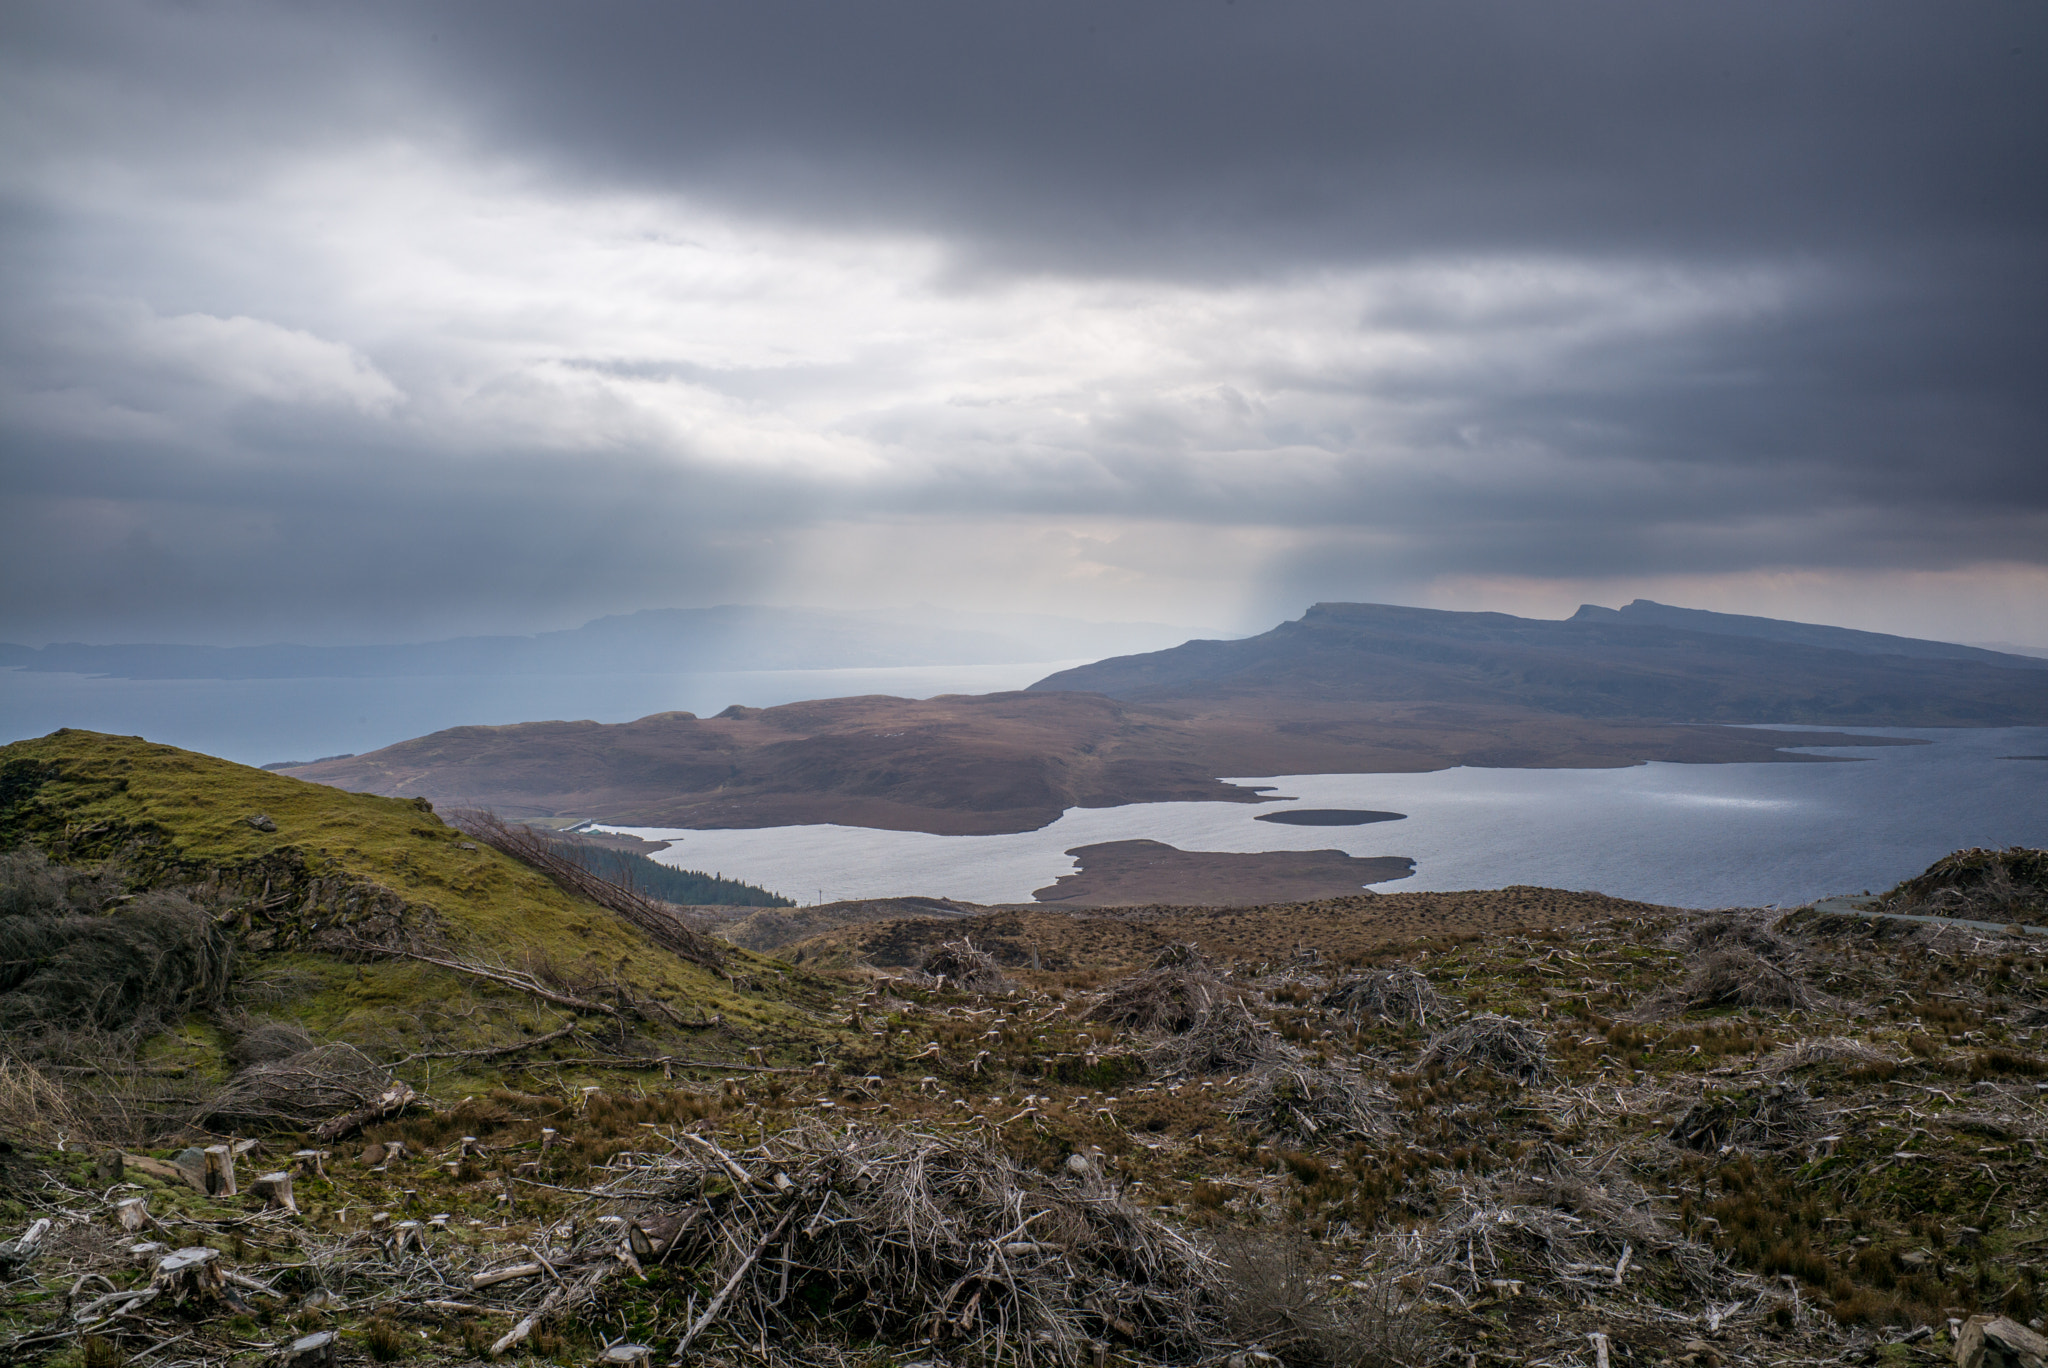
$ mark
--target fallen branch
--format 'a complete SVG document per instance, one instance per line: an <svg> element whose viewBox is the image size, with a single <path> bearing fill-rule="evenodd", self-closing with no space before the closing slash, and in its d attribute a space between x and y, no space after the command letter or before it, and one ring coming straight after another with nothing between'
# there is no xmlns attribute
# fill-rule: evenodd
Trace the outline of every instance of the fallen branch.
<svg viewBox="0 0 2048 1368"><path fill-rule="evenodd" d="M773 1228L754 1248L741 1263L721 1290L681 1338L676 1349L676 1356L679 1360L688 1350L691 1344L716 1316L762 1253L784 1232L795 1214L795 1207L791 1206L783 1215Z"/></svg>
<svg viewBox="0 0 2048 1368"><path fill-rule="evenodd" d="M477 1059L501 1057L545 1045L574 1033L580 1029L580 1023L572 1023L545 1035L504 1046L465 1050L414 1053L399 1060L390 1067L396 1068L418 1060L461 1059Z"/></svg>
<svg viewBox="0 0 2048 1368"><path fill-rule="evenodd" d="M365 953L405 958L426 963L512 988L574 1011L620 1018L622 1014L614 1007L584 999L550 988L533 975L522 971L495 968L357 940L347 946Z"/></svg>
<svg viewBox="0 0 2048 1368"><path fill-rule="evenodd" d="M418 1096L408 1084L398 1081L365 1106L333 1118L316 1127L313 1133L317 1140L329 1142L350 1134L373 1122L384 1119L419 1101Z"/></svg>

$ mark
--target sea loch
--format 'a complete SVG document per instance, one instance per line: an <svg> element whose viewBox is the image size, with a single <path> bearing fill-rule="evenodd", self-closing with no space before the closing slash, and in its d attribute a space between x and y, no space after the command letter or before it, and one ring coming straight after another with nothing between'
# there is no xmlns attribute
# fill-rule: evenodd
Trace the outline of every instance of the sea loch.
<svg viewBox="0 0 2048 1368"><path fill-rule="evenodd" d="M1417 861L1415 874L1382 889L1457 890L1528 884L1584 889L1678 906L1790 905L1828 894L1886 887L1951 850L1972 845L2048 845L2048 729L1987 729L1846 729L1862 735L1916 738L1925 745L1806 750L1844 763L1684 765L1655 763L1619 769L1555 770L1457 768L1433 773L1291 776L1234 780L1274 786L1290 807L1375 809L1406 813L1405 819L1354 827L1287 826L1253 819L1281 805L1166 803L1068 812L1043 830L1013 835L950 837L825 825L716 831L615 828L674 843L656 859L760 883L803 902L908 894L951 897L982 903L1022 902L1074 868L1066 850L1105 841L1152 839L1193 851L1339 850L1359 856L1404 855Z"/></svg>

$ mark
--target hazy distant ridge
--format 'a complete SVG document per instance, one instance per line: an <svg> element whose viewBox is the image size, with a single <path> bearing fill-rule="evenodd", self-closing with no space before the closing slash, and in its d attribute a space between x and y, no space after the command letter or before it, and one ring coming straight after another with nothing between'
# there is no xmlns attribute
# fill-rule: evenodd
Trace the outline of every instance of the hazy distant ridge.
<svg viewBox="0 0 2048 1368"><path fill-rule="evenodd" d="M479 636L411 644L344 646L275 645L230 647L154 644L93 645L60 642L40 648L0 643L0 667L142 679L354 678L528 674L608 674L995 664L1085 658L1163 647L1188 638L1189 630L1156 623L1099 623L1035 614L962 613L937 610L858 611L730 606L695 609L658 609L601 618L577 628L528 636Z"/></svg>

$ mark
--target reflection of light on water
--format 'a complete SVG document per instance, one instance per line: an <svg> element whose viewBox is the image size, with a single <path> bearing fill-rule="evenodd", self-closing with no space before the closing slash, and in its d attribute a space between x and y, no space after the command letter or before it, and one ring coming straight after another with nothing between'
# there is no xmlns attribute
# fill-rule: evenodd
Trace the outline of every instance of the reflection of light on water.
<svg viewBox="0 0 2048 1368"><path fill-rule="evenodd" d="M998 836L948 837L822 825L746 831L635 832L679 841L655 858L685 867L715 870L809 900L919 894L988 902L1022 902L1075 867L1065 850L1098 842L1150 838L1188 850L1245 852L1334 848L1359 857L1402 855L1418 861L1414 876L1377 886L1384 892L1490 888L1520 883L1579 889L1688 906L1788 904L1843 890L1890 885L1954 849L1975 845L2048 845L2048 766L1999 763L1999 756L2048 751L2048 728L1917 731L1934 744L1859 751L1863 764L1652 764L1605 770L1492 770L1461 768L1426 773L1246 777L1228 782L1276 786L1302 807L1357 808L1407 813L1406 821L1351 827L1292 827L1253 819L1292 804L1165 803L1070 811L1040 831Z"/></svg>
<svg viewBox="0 0 2048 1368"><path fill-rule="evenodd" d="M1688 793L1656 792L1636 796L1672 805L1705 808L1757 811L1793 810L1806 806L1802 801Z"/></svg>

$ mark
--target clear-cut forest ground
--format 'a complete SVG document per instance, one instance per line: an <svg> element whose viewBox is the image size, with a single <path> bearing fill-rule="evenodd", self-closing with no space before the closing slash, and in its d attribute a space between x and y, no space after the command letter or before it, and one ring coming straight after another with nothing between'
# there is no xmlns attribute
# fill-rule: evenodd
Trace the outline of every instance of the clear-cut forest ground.
<svg viewBox="0 0 2048 1368"><path fill-rule="evenodd" d="M1683 911L1548 889L1369 896L1260 908L970 909L903 898L858 909L740 909L701 921L557 869L559 881L500 852L502 829L398 799L350 794L133 740L70 731L0 752L0 1362L89 1365L534 1361L785 1363L1364 1365L1931 1363L2022 1337L2043 1312L2048 937L1968 926L2048 921L2042 852L1962 852L1857 914Z"/></svg>

